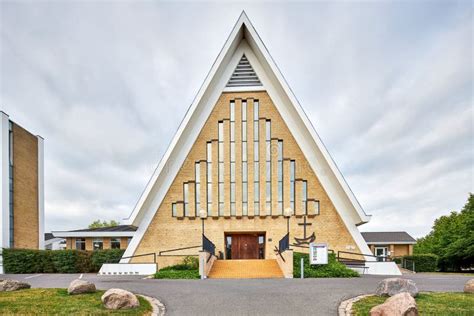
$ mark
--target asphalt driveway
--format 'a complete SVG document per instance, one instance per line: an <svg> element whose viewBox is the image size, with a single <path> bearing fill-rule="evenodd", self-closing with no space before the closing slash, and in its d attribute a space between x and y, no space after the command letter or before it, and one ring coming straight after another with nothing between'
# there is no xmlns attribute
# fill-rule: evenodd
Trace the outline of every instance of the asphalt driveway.
<svg viewBox="0 0 474 316"><path fill-rule="evenodd" d="M168 315L336 315L339 303L348 298L367 293L373 293L379 281L385 278L381 276L363 276L359 278L347 279L287 279L207 280L162 280L146 279L136 276L98 276L94 274L84 274L81 278L95 283L98 289L121 288L137 293L155 297L165 304ZM418 274L402 276L414 280L421 291L444 291L459 292L463 290L464 283L471 277L464 276L428 274ZM76 274L38 274L34 275L5 275L1 277L28 281L33 287L67 287L72 280L82 275Z"/></svg>

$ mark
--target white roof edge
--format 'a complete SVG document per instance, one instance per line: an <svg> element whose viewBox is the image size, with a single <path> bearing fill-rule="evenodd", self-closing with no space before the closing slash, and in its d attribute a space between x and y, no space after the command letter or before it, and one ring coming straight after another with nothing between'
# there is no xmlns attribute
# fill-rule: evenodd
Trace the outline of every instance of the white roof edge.
<svg viewBox="0 0 474 316"><path fill-rule="evenodd" d="M392 244L396 245L409 244L415 244L418 242L414 241L386 241L368 242L367 241L365 242L369 245L388 245Z"/></svg>
<svg viewBox="0 0 474 316"><path fill-rule="evenodd" d="M118 231L113 232L99 231L101 232L85 231L81 232L63 231L52 231L53 236L57 238L76 237L133 237L135 233L135 231L117 232Z"/></svg>

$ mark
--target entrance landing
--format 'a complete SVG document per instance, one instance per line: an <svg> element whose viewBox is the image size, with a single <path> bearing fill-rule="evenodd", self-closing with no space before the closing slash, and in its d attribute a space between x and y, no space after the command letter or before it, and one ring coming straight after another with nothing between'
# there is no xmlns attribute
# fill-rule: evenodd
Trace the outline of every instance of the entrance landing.
<svg viewBox="0 0 474 316"><path fill-rule="evenodd" d="M233 279L241 279L264 278L285 278L276 260L274 259L263 259L259 260L217 260L214 262L208 277L210 278Z"/></svg>

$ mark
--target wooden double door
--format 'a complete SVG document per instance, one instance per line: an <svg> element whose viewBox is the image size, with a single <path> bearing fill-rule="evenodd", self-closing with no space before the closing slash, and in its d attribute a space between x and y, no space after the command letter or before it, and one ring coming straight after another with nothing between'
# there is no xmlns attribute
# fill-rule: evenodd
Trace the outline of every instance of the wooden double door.
<svg viewBox="0 0 474 316"><path fill-rule="evenodd" d="M226 236L227 259L262 259L263 252L262 254L263 246L262 241L264 241L264 236L257 234L230 234Z"/></svg>

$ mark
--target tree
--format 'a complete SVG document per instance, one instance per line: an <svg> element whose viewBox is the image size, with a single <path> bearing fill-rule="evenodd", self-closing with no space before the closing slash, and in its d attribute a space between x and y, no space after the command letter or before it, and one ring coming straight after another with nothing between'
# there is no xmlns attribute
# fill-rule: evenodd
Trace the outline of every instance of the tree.
<svg viewBox="0 0 474 316"><path fill-rule="evenodd" d="M439 256L438 266L443 271L453 270L458 271L462 268L471 268L474 264L474 195L470 193L466 204L460 212L452 212L447 216L442 216L435 221L431 231L428 235L418 240L414 250L415 253L432 253Z"/></svg>
<svg viewBox="0 0 474 316"><path fill-rule="evenodd" d="M100 220L97 220L93 222L87 227L91 229L93 228L110 227L118 226L120 223L114 220L108 221L110 222L105 221L105 220L101 222Z"/></svg>

